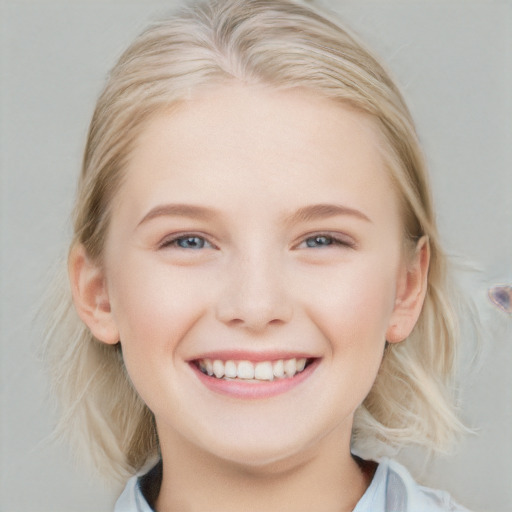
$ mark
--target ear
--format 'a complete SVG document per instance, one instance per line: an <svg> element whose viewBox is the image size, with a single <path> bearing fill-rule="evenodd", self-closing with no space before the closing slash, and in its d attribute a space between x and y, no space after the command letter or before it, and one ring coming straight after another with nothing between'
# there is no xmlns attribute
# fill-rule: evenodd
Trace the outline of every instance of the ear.
<svg viewBox="0 0 512 512"><path fill-rule="evenodd" d="M71 250L68 261L68 270L74 304L80 318L89 328L94 337L107 344L116 344L119 340L119 333L112 314L103 270L88 257L82 244L77 244Z"/></svg>
<svg viewBox="0 0 512 512"><path fill-rule="evenodd" d="M386 340L390 343L397 343L404 340L412 331L420 315L426 294L427 288L427 279L430 257L430 249L428 241L428 237L424 236L418 241L415 252L412 260L405 264L398 281L395 304L388 328L386 332Z"/></svg>

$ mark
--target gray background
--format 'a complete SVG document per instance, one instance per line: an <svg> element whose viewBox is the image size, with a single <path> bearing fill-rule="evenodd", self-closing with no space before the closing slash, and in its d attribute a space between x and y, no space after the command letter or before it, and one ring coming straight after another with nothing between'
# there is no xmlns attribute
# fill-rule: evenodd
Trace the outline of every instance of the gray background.
<svg viewBox="0 0 512 512"><path fill-rule="evenodd" d="M105 76L116 57L148 20L162 17L177 1L0 1L1 58L0 65L0 186L1 192L0 229L0 335L0 510L4 512L110 511L116 495L74 463L68 449L49 440L54 420L45 377L38 359L42 328L33 320L54 262L65 253L69 227L68 219L89 118ZM427 484L447 488L459 500L476 511L504 512L512 510L512 318L492 307L486 297L487 288L496 283L512 283L512 3L486 0L396 1L329 1L380 54L397 77L411 105L430 165L442 237L449 252L461 256L479 271L460 274L466 294L474 299L482 319L482 337L479 356L474 359L476 349L468 317L460 380L463 418L480 432L465 439L456 454L432 460L421 470L420 457L413 451L403 454Z"/></svg>

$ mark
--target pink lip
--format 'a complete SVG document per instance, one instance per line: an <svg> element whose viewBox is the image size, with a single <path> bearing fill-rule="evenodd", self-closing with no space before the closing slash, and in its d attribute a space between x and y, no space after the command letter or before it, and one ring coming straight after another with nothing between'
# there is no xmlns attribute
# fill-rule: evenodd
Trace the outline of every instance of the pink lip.
<svg viewBox="0 0 512 512"><path fill-rule="evenodd" d="M260 399L269 398L286 392L297 386L310 377L317 367L320 359L317 358L311 363L300 373L291 378L285 378L267 382L244 382L240 380L227 380L211 377L201 372L195 364L191 361L190 366L200 381L209 389L217 393L240 399ZM223 359L223 357L215 357L218 359ZM233 359L238 359L238 357L230 357ZM264 361L270 359L260 359ZM256 360L247 358L247 360Z"/></svg>

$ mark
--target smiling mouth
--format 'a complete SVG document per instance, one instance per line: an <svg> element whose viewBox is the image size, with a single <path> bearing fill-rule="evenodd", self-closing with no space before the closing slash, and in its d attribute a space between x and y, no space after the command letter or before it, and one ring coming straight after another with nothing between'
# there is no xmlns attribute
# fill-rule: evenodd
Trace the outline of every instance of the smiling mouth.
<svg viewBox="0 0 512 512"><path fill-rule="evenodd" d="M276 380L290 379L304 371L314 360L314 358L291 358L272 361L253 362L246 360L237 360L199 359L192 362L199 370L203 374L216 379L223 380L233 380L243 382L270 382Z"/></svg>

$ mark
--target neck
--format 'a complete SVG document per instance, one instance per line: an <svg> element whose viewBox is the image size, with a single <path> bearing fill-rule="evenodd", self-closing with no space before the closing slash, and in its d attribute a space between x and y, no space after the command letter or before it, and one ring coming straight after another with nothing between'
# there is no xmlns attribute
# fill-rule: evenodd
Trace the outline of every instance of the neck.
<svg viewBox="0 0 512 512"><path fill-rule="evenodd" d="M350 453L349 440L342 441L334 432L320 441L313 449L287 459L258 466L244 465L225 460L205 452L182 438L160 436L163 461L163 475L161 489L155 506L158 512L197 512L206 510L228 512L246 510L253 512L290 512L318 510L324 512L337 512L352 511L368 486L371 479L371 473L363 470Z"/></svg>

